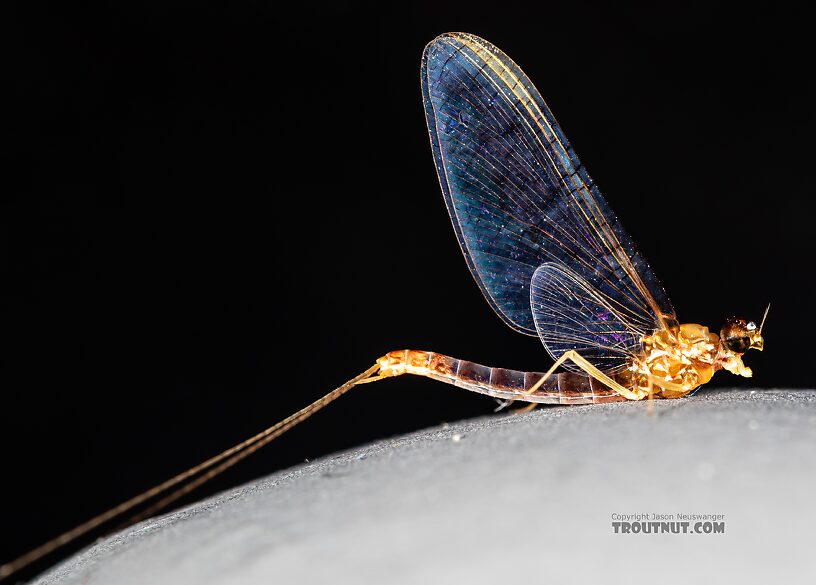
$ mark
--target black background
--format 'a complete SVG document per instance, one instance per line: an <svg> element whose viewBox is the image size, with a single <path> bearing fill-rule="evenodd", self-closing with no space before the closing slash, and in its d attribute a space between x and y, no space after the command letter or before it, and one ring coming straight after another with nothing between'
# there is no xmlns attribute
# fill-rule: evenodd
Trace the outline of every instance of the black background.
<svg viewBox="0 0 816 585"><path fill-rule="evenodd" d="M10 558L264 428L365 369L388 349L429 349L490 365L540 370L549 364L539 341L512 332L493 314L468 273L445 212L432 162L420 98L419 63L423 44L446 30L464 30L488 38L518 62L539 88L587 167L665 284L682 320L719 326L730 313L756 319L771 300L765 352L748 355L753 381L719 373L712 386L811 387L814 228L812 40L811 17L779 2L764 6L672 3L611 5L585 2L407 3L389 7L350 1L285 8L268 1L217 8L160 3L78 8L71 3L3 5L5 91L15 99L2 115L11 169L3 175L2 202L2 455L3 461L2 560ZM493 401L423 379L405 378L361 388L214 482L197 497L363 442L456 419L492 413Z"/></svg>

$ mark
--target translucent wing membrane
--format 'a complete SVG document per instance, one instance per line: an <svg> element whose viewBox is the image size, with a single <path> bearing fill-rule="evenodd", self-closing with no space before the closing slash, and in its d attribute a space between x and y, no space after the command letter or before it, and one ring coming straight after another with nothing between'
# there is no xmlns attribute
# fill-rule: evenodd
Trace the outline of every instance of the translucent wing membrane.
<svg viewBox="0 0 816 585"><path fill-rule="evenodd" d="M675 324L673 307L659 282L577 158L541 96L520 68L495 46L473 35L453 33L438 37L424 49L421 75L425 110L438 175L453 226L471 272L494 310L514 329L530 335L540 334L530 308L530 285L535 269L545 262L557 262L567 267L628 315L655 328Z"/></svg>
<svg viewBox="0 0 816 585"><path fill-rule="evenodd" d="M546 263L534 271L531 290L531 309L538 333L547 351L555 358L572 349L604 371L613 372L623 369L628 363L628 358L634 353L639 353L641 337L653 328L653 322L643 322L640 315L629 313L627 309L598 290L580 276L564 266L556 263ZM569 364L565 364L565 368L579 371Z"/></svg>

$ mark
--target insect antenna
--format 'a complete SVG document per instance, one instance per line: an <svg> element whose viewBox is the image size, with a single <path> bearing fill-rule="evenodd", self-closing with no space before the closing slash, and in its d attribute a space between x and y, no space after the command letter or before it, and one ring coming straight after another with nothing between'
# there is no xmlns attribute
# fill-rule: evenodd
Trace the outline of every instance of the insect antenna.
<svg viewBox="0 0 816 585"><path fill-rule="evenodd" d="M759 329L759 333L761 334L763 327L769 311L771 305L769 303L763 316Z"/></svg>
<svg viewBox="0 0 816 585"><path fill-rule="evenodd" d="M383 378L374 374L380 368L375 365L297 412L244 441L195 466L190 468L69 530L23 555L7 563L0 565L0 582L40 559L110 521L121 516L142 504L176 487L177 489L131 518L119 528L125 528L156 513L178 499L210 480L292 428L329 404L358 384L376 381Z"/></svg>

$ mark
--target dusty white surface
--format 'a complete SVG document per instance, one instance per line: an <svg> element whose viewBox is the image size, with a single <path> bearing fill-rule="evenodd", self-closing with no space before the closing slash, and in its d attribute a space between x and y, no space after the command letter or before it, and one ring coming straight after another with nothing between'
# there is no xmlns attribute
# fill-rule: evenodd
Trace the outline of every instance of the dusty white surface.
<svg viewBox="0 0 816 585"><path fill-rule="evenodd" d="M813 546L816 541L816 391L706 391L687 400L656 402L655 416L647 417L644 404L622 403L584 407L550 407L525 415L481 418L380 442L276 474L120 533L69 559L35 582L46 584L203 584L338 583L372 584L629 582L708 583L720 577L732 583L816 583ZM726 534L613 534L612 514L725 514Z"/></svg>

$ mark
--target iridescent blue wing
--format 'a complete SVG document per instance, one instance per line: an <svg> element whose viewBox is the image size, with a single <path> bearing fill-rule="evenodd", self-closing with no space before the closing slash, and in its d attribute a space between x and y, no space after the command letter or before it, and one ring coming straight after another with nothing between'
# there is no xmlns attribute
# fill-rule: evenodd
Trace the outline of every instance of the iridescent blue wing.
<svg viewBox="0 0 816 585"><path fill-rule="evenodd" d="M672 305L654 274L579 161L538 91L517 65L493 45L473 35L452 32L436 38L424 50L421 75L425 110L438 176L455 231L470 270L491 306L511 328L530 335L538 334L530 307L530 286L535 268L546 262L560 262L631 314L653 324L653 328L669 326L676 322Z"/></svg>
<svg viewBox="0 0 816 585"><path fill-rule="evenodd" d="M575 350L594 365L606 372L616 372L626 367L632 355L640 352L642 336L655 328L652 320L643 321L640 313L631 314L627 307L620 305L570 269L558 263L546 263L536 269L532 278L530 304L537 331L548 353L555 359L568 350ZM581 371L569 363L565 363L563 367L575 371Z"/></svg>

